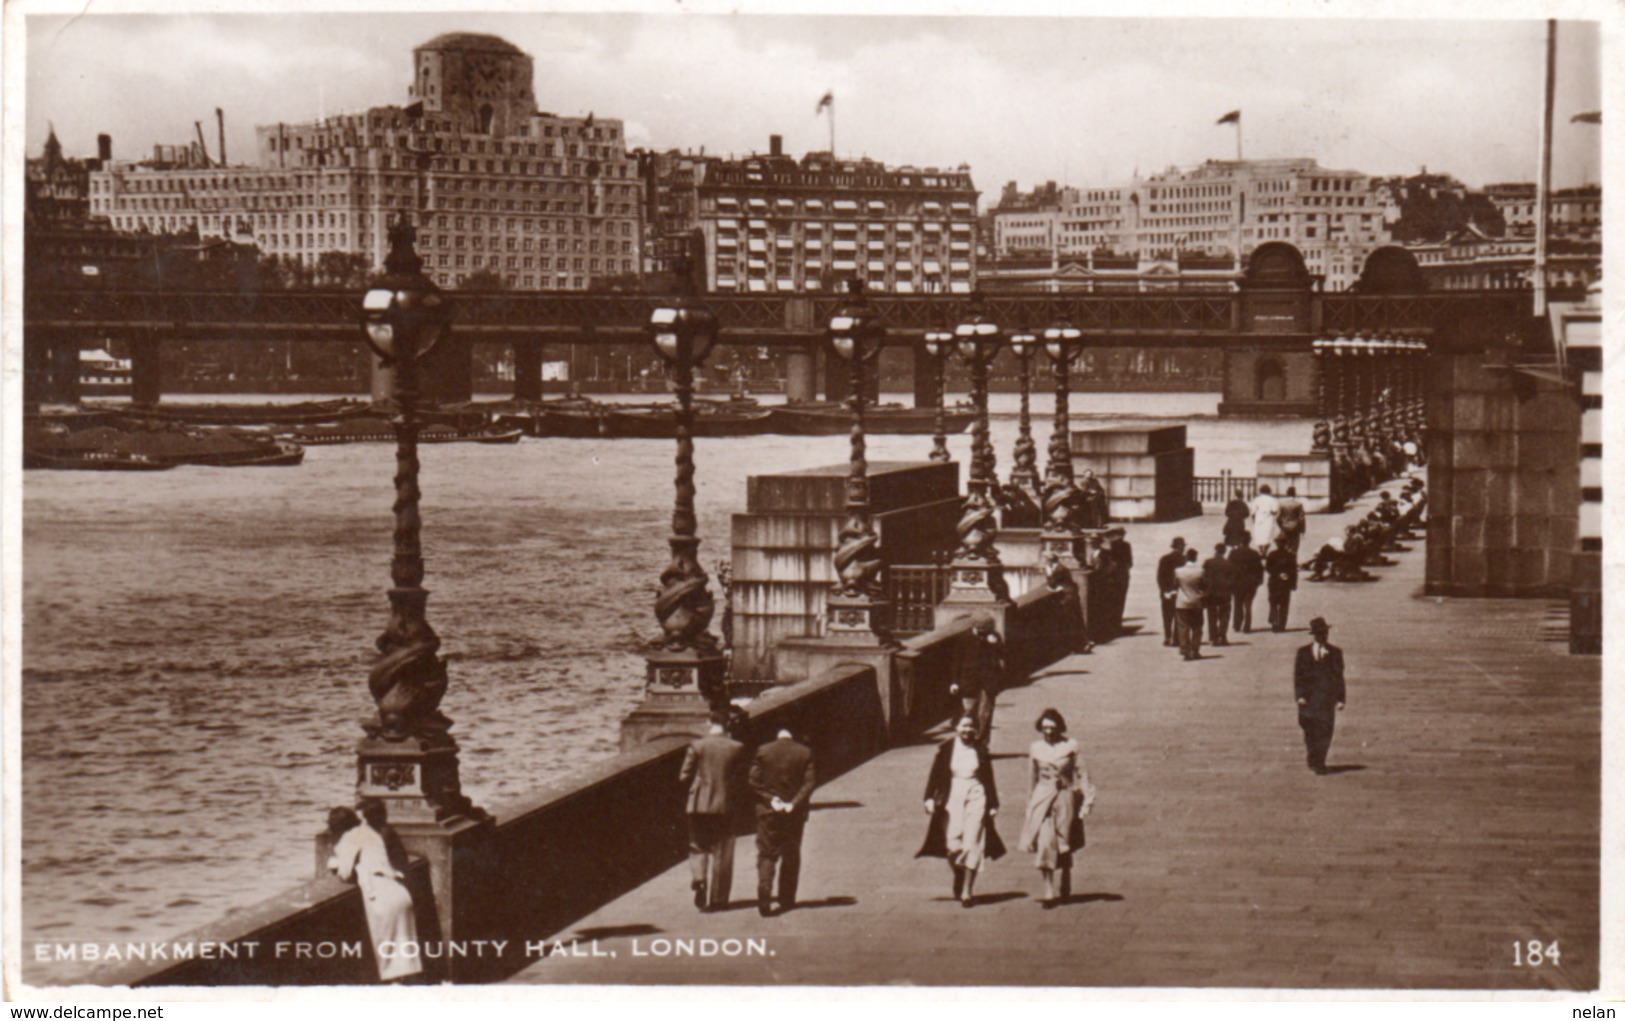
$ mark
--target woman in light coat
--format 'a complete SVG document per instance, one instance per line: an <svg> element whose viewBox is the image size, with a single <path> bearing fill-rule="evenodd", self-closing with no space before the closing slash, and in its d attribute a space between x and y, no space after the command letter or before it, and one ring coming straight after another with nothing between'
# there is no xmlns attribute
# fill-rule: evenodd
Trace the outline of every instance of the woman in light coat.
<svg viewBox="0 0 1625 1021"><path fill-rule="evenodd" d="M391 860L389 845L393 832L387 828L387 812L382 802L368 798L359 806L364 824L354 825L343 832L335 845L329 866L342 881L355 881L362 893L369 930L381 981L388 982L403 980L422 972L413 902L404 882L405 877ZM339 808L330 814L330 828L338 819Z"/></svg>
<svg viewBox="0 0 1625 1021"><path fill-rule="evenodd" d="M1262 555L1266 555L1280 533L1279 528L1280 502L1272 493L1268 485L1261 485L1251 504L1252 513L1250 530L1251 540Z"/></svg>
<svg viewBox="0 0 1625 1021"><path fill-rule="evenodd" d="M1088 815L1096 795L1076 741L1066 736L1066 722L1057 709L1046 708L1034 725L1041 735L1030 747L1031 785L1019 848L1034 853L1044 884L1043 908L1051 909L1069 895L1073 853L1084 846L1083 818ZM1056 872L1060 872L1060 889L1056 885Z"/></svg>
<svg viewBox="0 0 1625 1021"><path fill-rule="evenodd" d="M976 878L984 861L1000 858L1006 850L992 822L1000 806L993 774L991 757L978 732L975 719L967 714L956 722L956 735L940 746L932 764L924 796L924 810L931 819L925 842L915 857L939 857L947 859L953 871L953 894L966 909L973 905Z"/></svg>

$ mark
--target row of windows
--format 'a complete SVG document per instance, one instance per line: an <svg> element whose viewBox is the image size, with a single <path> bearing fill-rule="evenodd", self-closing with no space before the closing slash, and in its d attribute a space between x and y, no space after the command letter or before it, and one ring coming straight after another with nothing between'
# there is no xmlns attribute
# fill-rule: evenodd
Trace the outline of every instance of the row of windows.
<svg viewBox="0 0 1625 1021"><path fill-rule="evenodd" d="M492 256L439 253L431 257L430 264L437 268L532 270L552 271L555 267L558 271L625 273L634 273L632 260L560 258L525 256Z"/></svg>

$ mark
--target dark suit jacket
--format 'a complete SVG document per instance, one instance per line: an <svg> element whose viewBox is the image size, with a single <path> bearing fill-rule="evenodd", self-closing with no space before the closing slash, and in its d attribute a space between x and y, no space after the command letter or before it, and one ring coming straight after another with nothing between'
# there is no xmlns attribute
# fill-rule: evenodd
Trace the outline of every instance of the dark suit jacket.
<svg viewBox="0 0 1625 1021"><path fill-rule="evenodd" d="M1265 562L1268 579L1268 587L1272 592L1291 591L1297 588L1299 567L1295 555L1290 551L1278 547L1271 549Z"/></svg>
<svg viewBox="0 0 1625 1021"><path fill-rule="evenodd" d="M792 739L781 737L761 747L753 760L749 775L749 784L755 795L755 811L758 816L773 812L771 801L775 795L792 805L792 814L805 817L816 782L813 754L808 747Z"/></svg>
<svg viewBox="0 0 1625 1021"><path fill-rule="evenodd" d="M1324 720L1335 719L1336 706L1346 702L1343 653L1339 647L1328 645L1326 655L1317 662L1314 657L1314 642L1298 649L1295 667L1294 687L1295 699L1306 700L1306 704L1299 707L1299 715Z"/></svg>
<svg viewBox="0 0 1625 1021"><path fill-rule="evenodd" d="M689 745L680 773L680 781L688 790L686 812L693 814L729 814L735 805L744 758L745 745L724 735L707 735Z"/></svg>
<svg viewBox="0 0 1625 1021"><path fill-rule="evenodd" d="M948 820L945 804L951 784L951 756L957 740L957 735L939 746L928 777L924 797L935 802L926 838L916 857L947 857L946 837ZM999 801L993 773L991 756L983 742L974 745L978 758L976 776L984 789L987 809L991 812L999 808ZM986 820L985 857L995 861L1007 851L993 824L991 814Z"/></svg>
<svg viewBox="0 0 1625 1021"><path fill-rule="evenodd" d="M1216 605L1227 598L1236 587L1231 564L1225 557L1213 556L1202 562L1202 569L1206 586L1207 605Z"/></svg>
<svg viewBox="0 0 1625 1021"><path fill-rule="evenodd" d="M1185 555L1184 551L1176 552L1171 550L1159 559L1157 570L1157 582L1160 596L1177 589L1177 582L1175 578L1175 571L1185 564Z"/></svg>
<svg viewBox="0 0 1625 1021"><path fill-rule="evenodd" d="M1238 592L1254 592L1264 579L1264 560L1252 546L1237 546L1229 552L1228 559L1232 574L1232 590Z"/></svg>
<svg viewBox="0 0 1625 1021"><path fill-rule="evenodd" d="M1003 688L1005 665L1002 639L993 631L984 637L971 632L968 637L970 645L966 655L960 660L958 674L955 680L960 698L974 698L985 692L992 695L998 694Z"/></svg>

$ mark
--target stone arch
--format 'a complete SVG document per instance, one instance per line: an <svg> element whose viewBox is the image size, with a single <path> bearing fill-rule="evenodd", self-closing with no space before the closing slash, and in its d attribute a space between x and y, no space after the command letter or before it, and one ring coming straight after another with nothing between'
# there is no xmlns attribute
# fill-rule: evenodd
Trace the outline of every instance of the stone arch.
<svg viewBox="0 0 1625 1021"><path fill-rule="evenodd" d="M1372 294L1411 294L1427 290L1426 280L1413 254L1405 249L1393 244L1376 248L1367 258L1360 276L1350 290Z"/></svg>
<svg viewBox="0 0 1625 1021"><path fill-rule="evenodd" d="M1301 252L1294 246L1284 241L1273 241L1261 245L1253 250L1241 283L1243 289L1294 289L1307 290L1312 287L1313 280L1305 264Z"/></svg>

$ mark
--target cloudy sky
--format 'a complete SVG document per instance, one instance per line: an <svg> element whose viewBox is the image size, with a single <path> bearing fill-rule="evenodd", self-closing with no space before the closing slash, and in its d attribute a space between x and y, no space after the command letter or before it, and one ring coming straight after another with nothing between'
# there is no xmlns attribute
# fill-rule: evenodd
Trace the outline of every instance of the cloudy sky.
<svg viewBox="0 0 1625 1021"><path fill-rule="evenodd" d="M631 144L740 154L766 149L769 133L781 133L791 153L828 146L828 123L814 108L827 89L836 95L836 148L897 164L970 166L979 188L992 200L1005 181L1101 184L1140 171L1235 156L1235 130L1213 122L1230 109L1242 109L1245 156L1310 156L1327 166L1384 174L1443 170L1473 184L1534 179L1546 25L1540 20L1411 20L922 16L665 13L312 13L104 14L86 4L87 14L32 14L26 20L26 130L28 153L37 153L51 123L69 154L93 154L97 132L110 132L119 158L149 153L154 143L186 143L200 119L214 151L214 107L224 107L233 161L253 157L253 126L405 101L413 47L444 31L493 32L535 57L537 102L548 111L622 119ZM1594 23L1564 22L1560 28L1555 175L1558 185L1600 181L1599 128L1569 122L1573 113L1601 109L1599 33Z"/></svg>

